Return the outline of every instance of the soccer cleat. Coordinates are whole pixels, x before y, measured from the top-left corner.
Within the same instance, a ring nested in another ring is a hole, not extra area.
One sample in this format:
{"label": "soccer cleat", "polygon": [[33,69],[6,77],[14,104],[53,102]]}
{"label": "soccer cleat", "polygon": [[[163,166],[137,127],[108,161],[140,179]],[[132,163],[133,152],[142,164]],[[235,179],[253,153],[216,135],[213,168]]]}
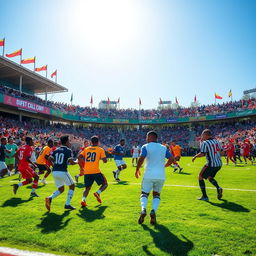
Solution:
{"label": "soccer cleat", "polygon": [[39,195],[35,192],[31,192],[30,195],[32,197],[39,197]]}
{"label": "soccer cleat", "polygon": [[184,169],[182,168],[180,168],[179,171],[180,172]]}
{"label": "soccer cleat", "polygon": [[145,218],[147,214],[146,215],[146,210],[143,210],[140,215],[139,219],[138,220],[138,224],[142,224],[144,222],[144,218]]}
{"label": "soccer cleat", "polygon": [[222,198],[223,194],[223,189],[221,188],[220,187],[217,191],[217,198],[220,200]]}
{"label": "soccer cleat", "polygon": [[77,175],[74,176],[76,182],[77,184],[79,180],[79,176]]}
{"label": "soccer cleat", "polygon": [[42,183],[45,185],[49,184],[44,180],[46,179],[42,179],[41,182]]}
{"label": "soccer cleat", "polygon": [[172,172],[176,172],[178,169],[179,168],[174,168],[174,171]]}
{"label": "soccer cleat", "polygon": [[96,192],[92,195],[94,195],[99,203],[102,203],[102,201],[99,194]]}
{"label": "soccer cleat", "polygon": [[81,201],[81,207],[83,208],[88,206],[86,202],[85,201]]}
{"label": "soccer cleat", "polygon": [[46,198],[45,199],[45,207],[46,207],[49,212],[50,210],[52,198],[48,197]]}
{"label": "soccer cleat", "polygon": [[19,187],[18,184],[14,184],[13,186],[13,190],[14,194],[16,194]]}
{"label": "soccer cleat", "polygon": [[64,208],[67,209],[71,210],[75,210],[76,208],[70,205],[65,205]]}
{"label": "soccer cleat", "polygon": [[118,178],[116,178],[116,181],[118,182],[122,181]]}
{"label": "soccer cleat", "polygon": [[156,215],[154,210],[153,209],[150,213],[150,224],[152,225],[156,225]]}
{"label": "soccer cleat", "polygon": [[203,201],[208,201],[209,200],[208,197],[203,197],[203,196],[200,198],[197,199]]}
{"label": "soccer cleat", "polygon": [[115,180],[116,178],[116,172],[114,171],[112,171],[114,178]]}

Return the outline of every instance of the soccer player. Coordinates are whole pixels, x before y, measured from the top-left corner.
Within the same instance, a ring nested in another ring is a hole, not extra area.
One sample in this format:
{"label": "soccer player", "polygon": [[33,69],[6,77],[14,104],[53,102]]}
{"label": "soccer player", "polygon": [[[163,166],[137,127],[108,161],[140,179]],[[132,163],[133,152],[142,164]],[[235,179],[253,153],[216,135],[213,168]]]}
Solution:
{"label": "soccer player", "polygon": [[39,175],[44,174],[45,170],[46,172],[43,179],[42,178],[41,182],[46,185],[47,183],[45,179],[48,177],[51,172],[51,170],[48,161],[49,157],[51,153],[51,149],[53,146],[53,140],[51,139],[49,139],[46,146],[42,149],[36,161],[36,164],[39,170]]}
{"label": "soccer player", "polygon": [[[35,191],[38,185],[39,175],[33,170],[37,167],[36,166],[31,160],[31,158],[33,150],[32,145],[33,147],[33,140],[30,136],[25,138],[26,145],[21,146],[17,151],[15,155],[16,159],[19,161],[18,165],[18,169],[22,177],[22,178],[26,180],[18,184],[14,184],[13,186],[13,190],[14,194],[16,194],[19,187],[32,183],[32,191],[30,195],[32,197],[39,197]],[[32,165],[34,169],[31,168]]]}
{"label": "soccer player", "polygon": [[12,152],[8,153],[7,151],[5,155],[6,157],[5,162],[7,166],[10,173],[10,175],[13,169],[14,169],[15,163],[15,159],[14,155],[15,155],[18,149],[18,147],[14,142],[12,137],[9,137],[8,140],[8,144],[6,144],[6,149]]}
{"label": "soccer player", "polygon": [[229,139],[229,143],[227,144],[225,149],[227,157],[226,156],[227,165],[229,164],[229,160],[230,160],[234,163],[236,164],[236,161],[234,160],[235,148],[233,142],[233,140],[231,139]]}
{"label": "soccer player", "polygon": [[[84,172],[83,165],[85,165],[81,163],[80,169],[80,173],[74,176],[76,183],[80,182],[79,181],[79,178],[80,176],[84,176]],[[89,142],[86,138],[84,141],[84,145],[80,150],[78,154],[78,156],[82,153],[80,152],[84,152],[82,151],[89,146]]]}
{"label": "soccer player", "polygon": [[70,148],[69,135],[65,135],[60,138],[61,144],[61,146],[55,150],[49,158],[50,161],[53,162],[53,166],[52,173],[57,189],[52,195],[46,198],[45,199],[45,205],[48,211],[50,211],[51,207],[52,200],[64,192],[64,185],[70,186],[69,187],[69,189],[66,201],[64,208],[67,209],[72,210],[77,209],[71,205],[70,204],[72,198],[74,193],[75,185],[73,180],[67,169],[67,165],[70,164],[72,165],[77,164],[72,157],[72,152]]}
{"label": "soccer player", "polygon": [[241,147],[239,143],[238,139],[236,139],[236,142],[234,146],[235,146],[235,151],[234,158],[235,162],[237,162],[237,158],[240,162],[241,163],[242,163],[241,156]]}
{"label": "soccer player", "polygon": [[6,137],[2,137],[1,139],[0,152],[0,178],[3,178],[8,172],[8,170],[7,166],[5,162],[6,153],[11,153],[11,151],[6,148],[7,141]]}
{"label": "soccer player", "polygon": [[208,129],[206,129],[202,132],[201,137],[201,141],[200,150],[201,152],[196,155],[192,158],[192,162],[194,162],[196,158],[206,156],[207,162],[201,171],[198,178],[199,180],[199,185],[202,192],[202,197],[198,200],[208,201],[208,197],[206,193],[206,191],[204,179],[207,179],[216,187],[217,191],[217,198],[220,199],[222,198],[223,190],[218,184],[216,180],[214,178],[219,170],[221,169],[222,165],[221,155],[221,151],[222,149],[220,144],[217,140],[213,138],[212,132]]}
{"label": "soccer player", "polygon": [[172,153],[175,159],[174,166],[174,172],[176,172],[179,167],[179,172],[181,172],[183,168],[181,167],[180,166],[178,162],[180,161],[181,156],[181,152],[182,148],[177,144],[175,143],[177,142],[173,141],[171,143],[170,150],[171,148],[171,153]]}
{"label": "soccer player", "polygon": [[113,171],[113,173],[115,180],[119,182],[120,181],[119,176],[121,171],[127,168],[127,166],[123,158],[125,154],[124,148],[125,142],[125,140],[123,139],[121,139],[119,144],[115,146],[114,151],[112,153],[114,156],[114,160],[116,164],[117,168],[117,170]]}
{"label": "soccer player", "polygon": [[[147,135],[146,139],[148,143],[142,146],[140,155],[136,169],[135,176],[138,179],[141,175],[140,169],[145,159],[146,159],[146,162],[144,176],[142,182],[142,188],[140,201],[141,205],[141,213],[138,221],[139,225],[143,223],[146,216],[147,215],[146,210],[148,202],[148,196],[153,189],[152,209],[150,213],[150,223],[154,226],[156,223],[156,212],[160,203],[160,193],[162,189],[165,179],[165,167],[169,167],[174,160],[169,150],[164,146],[157,142],[157,134],[153,131],[149,131]],[[165,158],[169,159],[165,165]]]}
{"label": "soccer player", "polygon": [[241,145],[242,153],[243,159],[244,157],[245,164],[247,164],[247,157],[251,162],[250,153],[250,146],[248,142],[250,141],[247,139],[245,139],[243,144]]}
{"label": "soccer player", "polygon": [[140,154],[140,146],[139,148],[138,143],[137,140],[134,144],[134,146],[133,146],[131,151],[132,155],[132,164],[134,168],[134,159],[136,163],[135,167],[137,166],[139,154]]}
{"label": "soccer player", "polygon": [[84,170],[84,176],[85,190],[84,190],[82,199],[81,204],[82,208],[87,206],[86,199],[92,186],[95,180],[95,182],[101,187],[92,195],[94,195],[99,203],[103,203],[100,197],[100,194],[107,188],[108,184],[106,179],[99,168],[99,163],[101,159],[104,163],[107,163],[107,160],[106,155],[104,149],[98,146],[99,144],[99,140],[97,136],[92,136],[91,141],[92,146],[90,146],[84,149],[80,154],[78,160],[79,160],[79,164]]}

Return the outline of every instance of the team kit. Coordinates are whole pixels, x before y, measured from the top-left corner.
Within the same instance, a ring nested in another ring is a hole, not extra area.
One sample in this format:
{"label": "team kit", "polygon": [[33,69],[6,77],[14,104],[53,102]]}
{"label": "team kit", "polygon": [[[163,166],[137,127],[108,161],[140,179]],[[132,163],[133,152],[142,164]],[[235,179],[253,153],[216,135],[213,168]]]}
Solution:
{"label": "team kit", "polygon": [[[31,197],[38,197],[36,191],[38,184],[40,175],[44,175],[40,182],[47,184],[46,180],[51,172],[57,189],[52,194],[45,198],[45,207],[50,211],[54,201],[63,192],[66,185],[68,188],[67,198],[64,207],[67,211],[77,209],[71,203],[75,188],[75,181],[78,182],[79,177],[83,177],[84,181],[84,189],[81,202],[81,207],[87,207],[87,198],[94,182],[100,187],[93,194],[98,203],[102,203],[101,193],[107,189],[108,183],[106,178],[99,168],[100,162],[107,163],[108,161],[105,151],[100,145],[99,137],[95,136],[91,137],[90,142],[86,139],[76,158],[73,157],[69,136],[61,136],[59,142],[51,139],[47,140],[47,145],[42,148],[37,157],[35,155],[33,138],[29,137],[25,137],[25,143],[18,148],[11,138],[1,137],[0,156],[0,178],[9,173],[10,166],[13,169],[17,160],[17,169],[24,181],[13,185],[13,191],[15,195],[21,187],[32,183]],[[136,168],[135,172],[135,176],[138,180],[141,175],[141,168],[145,161],[143,177],[141,187],[141,195],[140,199],[141,211],[138,221],[141,225],[147,215],[148,196],[152,192],[153,196],[150,214],[150,222],[152,225],[156,224],[156,212],[160,203],[160,195],[166,178],[165,173],[165,168],[169,166],[173,167],[175,173],[178,169],[180,173],[183,169],[179,164],[182,148],[174,141],[169,144],[161,144],[157,142],[158,134],[154,131],[149,131],[146,136],[147,143],[140,148],[136,142],[131,150],[132,156],[132,165]],[[223,195],[223,190],[219,185],[215,177],[222,166],[221,156],[226,154],[227,163],[230,160],[236,164],[237,159],[241,161],[240,156],[237,155],[233,141],[229,141],[228,145],[224,147],[214,137],[211,130],[207,129],[202,132],[201,136],[200,151],[192,159],[193,163],[198,157],[206,157],[206,162],[199,174],[198,181],[202,194],[199,200],[205,201],[209,201],[206,191],[205,180],[208,180],[212,185],[216,187],[217,194],[217,198],[221,199]],[[113,157],[117,168],[113,172],[113,176],[116,181],[120,183],[120,174],[128,167],[124,159],[125,153],[125,140],[121,139],[118,144],[109,152]],[[245,141],[243,145],[243,156],[245,160],[250,159],[250,147],[248,141]],[[80,171],[73,179],[68,170],[68,165],[79,165]]]}

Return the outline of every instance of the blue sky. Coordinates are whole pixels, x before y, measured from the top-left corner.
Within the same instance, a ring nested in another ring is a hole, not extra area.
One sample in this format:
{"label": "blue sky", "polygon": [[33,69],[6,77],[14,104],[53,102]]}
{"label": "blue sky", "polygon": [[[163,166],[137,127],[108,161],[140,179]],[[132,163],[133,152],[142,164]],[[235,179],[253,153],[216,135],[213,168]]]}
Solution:
{"label": "blue sky", "polygon": [[[230,88],[233,92],[233,99],[240,99],[244,90],[254,88],[256,83],[256,1],[252,0],[148,0],[69,0],[27,0],[23,1],[15,0],[0,0],[0,38],[6,37],[6,45],[5,52],[9,53],[22,47],[24,58],[37,56],[37,66],[48,64],[49,70],[48,74],[58,68],[58,82],[69,89],[69,93],[57,94],[48,97],[55,101],[69,102],[71,93],[75,94],[73,103],[83,106],[88,106],[92,94],[94,99],[94,106],[98,106],[99,101],[108,97],[112,100],[117,100],[120,96],[121,108],[138,108],[138,97],[142,98],[142,108],[156,108],[160,97],[164,100],[175,100],[176,96],[182,106],[189,106],[196,94],[200,103],[209,104],[214,102],[214,93],[216,92],[225,98],[221,102],[228,100],[227,94]],[[33,68],[32,64],[25,67]]]}

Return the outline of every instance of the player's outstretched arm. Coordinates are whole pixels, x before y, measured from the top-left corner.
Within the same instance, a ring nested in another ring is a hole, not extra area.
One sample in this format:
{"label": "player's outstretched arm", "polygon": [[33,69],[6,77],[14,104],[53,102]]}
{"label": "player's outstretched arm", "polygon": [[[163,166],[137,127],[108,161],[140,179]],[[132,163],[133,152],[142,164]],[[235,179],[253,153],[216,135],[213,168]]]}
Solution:
{"label": "player's outstretched arm", "polygon": [[165,165],[165,167],[166,167],[170,166],[174,161],[175,163],[175,160],[173,156],[172,156],[169,158],[168,159]]}
{"label": "player's outstretched arm", "polygon": [[78,161],[73,158],[69,158],[68,161],[69,164],[72,165],[78,164]]}
{"label": "player's outstretched arm", "polygon": [[199,152],[201,153],[199,153],[192,158],[192,162],[194,162],[196,158],[205,156],[205,153]]}
{"label": "player's outstretched arm", "polygon": [[135,173],[135,177],[138,179],[141,175],[140,169],[143,164],[145,157],[144,156],[140,156],[138,161]]}

